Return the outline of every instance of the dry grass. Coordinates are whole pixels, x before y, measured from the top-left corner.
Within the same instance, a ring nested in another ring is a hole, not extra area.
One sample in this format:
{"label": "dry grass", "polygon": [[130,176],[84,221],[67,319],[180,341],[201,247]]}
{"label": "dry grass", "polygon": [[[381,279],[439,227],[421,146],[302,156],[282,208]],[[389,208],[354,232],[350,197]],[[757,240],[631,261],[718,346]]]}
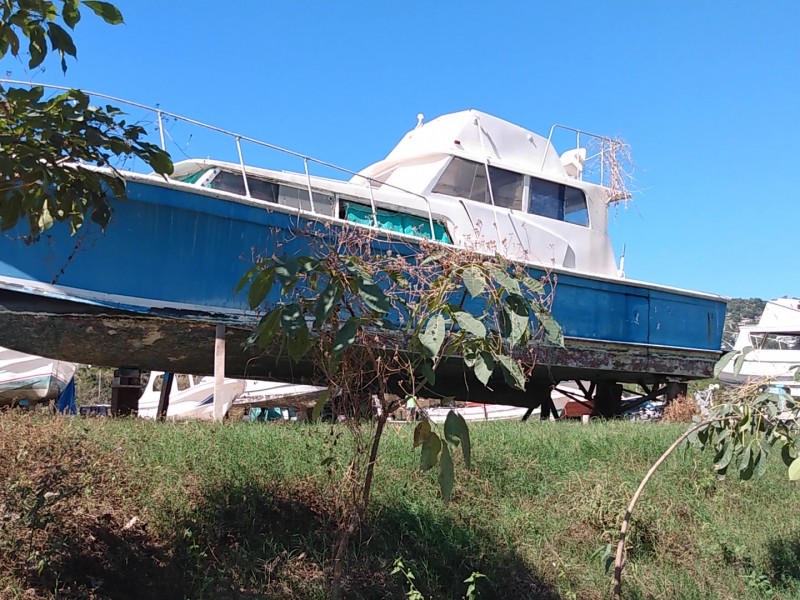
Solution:
{"label": "dry grass", "polygon": [[692,397],[685,395],[680,395],[666,405],[662,418],[663,421],[669,423],[691,423],[693,417],[700,414],[700,408]]}

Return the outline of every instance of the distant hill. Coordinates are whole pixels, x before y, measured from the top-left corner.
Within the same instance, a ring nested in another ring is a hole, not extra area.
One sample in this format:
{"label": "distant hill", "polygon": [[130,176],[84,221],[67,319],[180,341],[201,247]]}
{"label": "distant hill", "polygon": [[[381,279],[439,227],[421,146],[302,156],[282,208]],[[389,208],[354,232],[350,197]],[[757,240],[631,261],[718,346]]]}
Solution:
{"label": "distant hill", "polygon": [[735,298],[728,301],[724,331],[723,342],[723,347],[726,348],[733,345],[739,331],[739,325],[745,322],[757,323],[766,305],[766,301],[758,298]]}

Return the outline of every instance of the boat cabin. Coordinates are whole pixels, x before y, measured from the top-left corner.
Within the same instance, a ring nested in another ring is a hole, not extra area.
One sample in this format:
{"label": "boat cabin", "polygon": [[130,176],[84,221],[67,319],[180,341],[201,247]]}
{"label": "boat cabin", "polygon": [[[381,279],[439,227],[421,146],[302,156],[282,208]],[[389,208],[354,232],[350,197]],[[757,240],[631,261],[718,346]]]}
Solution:
{"label": "boat cabin", "polygon": [[440,242],[480,252],[499,253],[508,258],[547,268],[614,278],[619,276],[607,230],[608,204],[616,199],[609,188],[582,179],[587,150],[580,148],[558,155],[550,140],[488,114],[469,110],[446,115],[423,124],[421,116],[417,127],[406,134],[386,158],[360,171],[347,181],[247,167],[236,164],[217,161],[185,161],[177,164],[173,178],[228,198],[232,195],[330,219],[338,219],[414,237],[432,238]]}

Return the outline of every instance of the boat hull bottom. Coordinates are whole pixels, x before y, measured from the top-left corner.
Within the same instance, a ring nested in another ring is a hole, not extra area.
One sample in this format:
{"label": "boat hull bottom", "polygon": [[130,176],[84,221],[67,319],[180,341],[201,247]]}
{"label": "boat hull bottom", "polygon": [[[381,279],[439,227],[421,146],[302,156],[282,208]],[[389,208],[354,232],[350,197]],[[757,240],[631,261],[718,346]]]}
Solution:
{"label": "boat hull bottom", "polygon": [[[19,351],[34,354],[46,353],[72,362],[113,367],[135,367],[141,369],[203,375],[213,374],[216,323],[191,318],[161,317],[60,301],[56,310],[47,310],[22,312],[14,309],[6,291],[0,299],[0,344]],[[535,350],[535,367],[531,380],[543,382],[574,380],[650,384],[706,378],[712,375],[719,352],[679,349],[573,339],[567,339],[565,348],[542,347]],[[301,384],[324,384],[310,362],[293,363],[286,357],[265,356],[245,345],[251,330],[229,326],[226,330],[226,377],[277,380]],[[463,400],[491,402],[527,406],[531,397],[524,392],[508,388],[501,377],[491,381],[491,392],[471,376],[466,376],[462,361],[451,357],[442,364],[437,373],[435,392]]]}

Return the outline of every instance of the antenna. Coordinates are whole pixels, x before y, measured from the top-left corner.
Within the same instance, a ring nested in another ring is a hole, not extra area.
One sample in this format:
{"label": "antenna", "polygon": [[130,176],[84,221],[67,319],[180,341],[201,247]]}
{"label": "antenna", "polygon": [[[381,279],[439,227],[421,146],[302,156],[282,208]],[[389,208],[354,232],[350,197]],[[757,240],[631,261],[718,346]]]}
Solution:
{"label": "antenna", "polygon": [[620,257],[620,262],[619,267],[617,271],[618,278],[625,278],[625,274],[624,267],[625,263],[626,243],[623,244],[623,249],[622,253]]}

